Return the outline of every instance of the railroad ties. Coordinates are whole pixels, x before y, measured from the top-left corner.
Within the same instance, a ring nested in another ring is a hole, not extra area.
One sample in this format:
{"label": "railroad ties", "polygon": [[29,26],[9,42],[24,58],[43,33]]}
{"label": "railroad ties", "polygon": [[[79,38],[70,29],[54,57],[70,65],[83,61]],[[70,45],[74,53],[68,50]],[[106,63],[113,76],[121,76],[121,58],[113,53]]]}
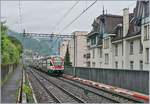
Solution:
{"label": "railroad ties", "polygon": [[62,77],[53,77],[41,72],[37,70],[33,69],[28,70],[28,72],[29,78],[33,87],[38,103],[144,103],[143,101],[136,99],[133,98],[129,96],[126,96],[119,94],[103,90],[97,89],[93,87],[86,85],[85,84],[78,81],[73,80]]}

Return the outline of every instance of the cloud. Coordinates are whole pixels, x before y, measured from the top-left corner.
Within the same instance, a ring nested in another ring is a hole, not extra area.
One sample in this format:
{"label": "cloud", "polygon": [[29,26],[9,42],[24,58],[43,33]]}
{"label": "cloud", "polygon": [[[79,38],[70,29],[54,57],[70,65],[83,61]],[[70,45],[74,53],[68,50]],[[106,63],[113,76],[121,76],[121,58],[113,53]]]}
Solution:
{"label": "cloud", "polygon": [[[57,33],[70,22],[79,14],[89,5],[94,1],[79,1],[78,5],[74,8],[68,16],[62,22],[58,27],[56,23],[58,22],[58,21],[66,12],[76,1],[21,1],[21,9],[22,25],[22,29],[20,28],[18,23],[20,23],[19,16],[19,1],[4,1],[0,2],[2,3],[1,7],[2,15],[3,16],[7,18],[7,23],[10,28],[16,31],[22,31],[23,27],[24,28],[29,32],[46,33],[58,32]],[[128,8],[129,7],[130,8],[130,12],[132,12],[132,9],[135,7],[136,1],[99,1],[92,7],[83,15],[67,29],[61,34],[71,33],[74,31],[80,31],[78,30],[85,31],[90,31],[92,27],[91,25],[94,19],[95,18],[101,14],[102,12],[103,4],[105,7],[106,10],[107,8],[107,12],[113,14],[117,14],[122,15],[122,9],[126,7]],[[57,28],[55,29],[52,27],[56,26]]]}

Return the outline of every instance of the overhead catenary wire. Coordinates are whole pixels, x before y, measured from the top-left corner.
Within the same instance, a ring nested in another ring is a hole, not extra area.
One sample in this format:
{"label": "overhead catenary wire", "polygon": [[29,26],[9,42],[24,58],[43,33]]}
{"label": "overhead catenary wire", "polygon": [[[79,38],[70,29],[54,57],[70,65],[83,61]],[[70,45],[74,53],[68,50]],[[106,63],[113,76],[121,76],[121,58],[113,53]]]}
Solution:
{"label": "overhead catenary wire", "polygon": [[[96,0],[94,2],[84,10],[82,11],[84,12],[82,12],[74,19],[67,25],[65,26],[59,34],[69,27],[72,23],[73,23],[82,15],[90,8],[98,1]],[[56,37],[56,39],[52,45],[50,46],[54,47],[53,46],[58,39]]]}
{"label": "overhead catenary wire", "polygon": [[70,9],[61,17],[54,27],[55,28],[60,24],[63,22],[63,21],[69,14],[79,2],[80,1],[76,1]]}
{"label": "overhead catenary wire", "polygon": [[[56,24],[54,27],[55,28],[60,24],[63,22],[63,21],[69,14],[73,9],[79,2],[80,1],[76,1],[72,7],[64,14]],[[53,45],[57,42],[58,38],[58,36],[52,44],[51,47],[52,49]],[[59,35],[59,34],[58,33],[58,35]]]}
{"label": "overhead catenary wire", "polygon": [[82,12],[75,18],[67,25],[59,32],[61,33],[62,32],[69,27],[81,16],[90,8],[98,1],[96,0],[93,2],[93,3],[84,10],[82,11],[84,12]]}

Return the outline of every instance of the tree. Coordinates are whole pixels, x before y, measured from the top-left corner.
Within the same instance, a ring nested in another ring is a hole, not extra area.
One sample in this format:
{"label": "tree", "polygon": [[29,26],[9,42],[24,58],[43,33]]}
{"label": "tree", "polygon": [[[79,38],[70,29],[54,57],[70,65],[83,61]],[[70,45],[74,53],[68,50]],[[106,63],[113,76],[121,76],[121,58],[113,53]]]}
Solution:
{"label": "tree", "polygon": [[64,64],[66,66],[72,66],[70,60],[69,47],[67,44],[67,50],[66,51]]}
{"label": "tree", "polygon": [[0,59],[2,59],[2,63],[0,64],[4,65],[13,64],[18,64],[20,59],[20,56],[22,52],[23,48],[20,41],[12,37],[9,37],[7,34],[8,27],[3,24],[5,23],[1,23],[1,35],[0,33],[1,37],[1,54],[2,58]]}

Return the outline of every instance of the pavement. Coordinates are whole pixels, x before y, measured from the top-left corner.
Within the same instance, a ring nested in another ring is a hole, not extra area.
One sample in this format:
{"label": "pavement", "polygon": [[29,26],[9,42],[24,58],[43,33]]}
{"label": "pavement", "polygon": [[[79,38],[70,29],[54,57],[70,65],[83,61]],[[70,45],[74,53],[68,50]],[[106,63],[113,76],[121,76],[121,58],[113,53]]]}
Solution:
{"label": "pavement", "polygon": [[1,86],[1,103],[16,103],[17,99],[17,91],[20,85],[20,81],[22,76],[22,67],[20,66],[18,66],[13,72],[9,79]]}

